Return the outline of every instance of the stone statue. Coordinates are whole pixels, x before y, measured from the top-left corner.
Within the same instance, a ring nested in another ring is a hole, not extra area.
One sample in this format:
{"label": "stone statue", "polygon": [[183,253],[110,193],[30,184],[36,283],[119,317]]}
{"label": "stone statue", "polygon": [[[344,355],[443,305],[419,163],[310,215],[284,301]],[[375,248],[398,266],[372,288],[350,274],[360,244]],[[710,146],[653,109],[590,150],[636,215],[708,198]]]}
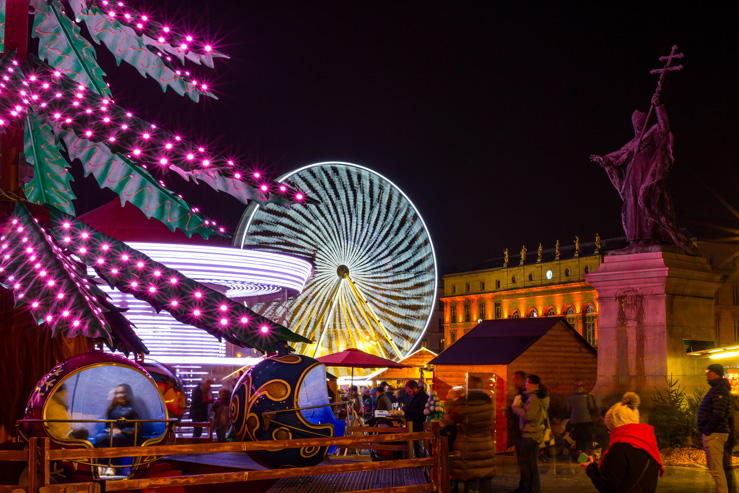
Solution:
{"label": "stone statue", "polygon": [[504,251],[504,264],[507,265],[509,260],[509,255],[507,247]]}
{"label": "stone statue", "polygon": [[542,260],[542,251],[543,253],[542,245],[540,242],[537,251],[537,263],[540,263]]}
{"label": "stone statue", "polygon": [[523,246],[522,244],[522,249],[520,253],[520,258],[521,256],[520,263],[522,265],[524,264],[526,259],[527,249],[524,244]]}
{"label": "stone statue", "polygon": [[595,238],[595,248],[596,252],[600,250],[601,248],[601,241],[600,237],[598,233],[596,233]]}
{"label": "stone statue", "polygon": [[578,236],[576,236],[574,241],[575,249],[575,256],[579,256],[580,250],[580,241]]}
{"label": "stone statue", "polygon": [[559,245],[560,246],[559,240],[556,240],[555,249],[555,259],[559,260],[560,255]]}
{"label": "stone statue", "polygon": [[[672,58],[681,58],[682,54],[675,55],[675,46],[671,55],[661,59],[668,60],[664,68],[651,71],[661,75],[656,91],[652,98],[649,113],[645,114],[637,110],[632,114],[632,123],[634,130],[634,137],[619,150],[603,156],[591,155],[590,159],[603,167],[623,201],[622,214],[622,225],[628,241],[633,245],[646,245],[670,241],[685,250],[694,250],[693,246],[679,231],[675,224],[675,215],[671,199],[668,192],[667,179],[674,162],[673,151],[673,139],[667,114],[664,106],[660,104],[659,95],[664,77],[668,70],[675,70],[683,67],[669,67]],[[656,112],[657,123],[647,128],[652,109]]]}

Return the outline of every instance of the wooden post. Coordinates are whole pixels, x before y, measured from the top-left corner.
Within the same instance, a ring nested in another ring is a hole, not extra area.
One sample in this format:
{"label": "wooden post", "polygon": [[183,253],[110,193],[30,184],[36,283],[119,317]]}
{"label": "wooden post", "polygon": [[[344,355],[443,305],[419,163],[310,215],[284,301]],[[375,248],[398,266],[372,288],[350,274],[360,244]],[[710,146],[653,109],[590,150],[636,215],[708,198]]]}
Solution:
{"label": "wooden post", "polygon": [[209,420],[209,441],[212,442],[213,442],[213,435],[214,421],[214,417],[210,417]]}
{"label": "wooden post", "polygon": [[41,486],[50,486],[50,440],[47,436],[41,439]]}
{"label": "wooden post", "polygon": [[440,438],[440,449],[441,471],[441,482],[439,483],[439,487],[442,493],[449,493],[450,489],[449,452],[448,437],[444,436]]}
{"label": "wooden post", "polygon": [[[413,459],[414,457],[414,453],[413,442],[414,441],[411,440],[407,441],[407,447],[408,449],[407,454],[407,458],[409,459]],[[406,424],[409,433],[413,433],[413,424],[411,421],[407,421]]]}
{"label": "wooden post", "polygon": [[36,492],[38,488],[38,480],[37,476],[38,472],[38,439],[34,437],[29,438],[28,451],[28,492]]}

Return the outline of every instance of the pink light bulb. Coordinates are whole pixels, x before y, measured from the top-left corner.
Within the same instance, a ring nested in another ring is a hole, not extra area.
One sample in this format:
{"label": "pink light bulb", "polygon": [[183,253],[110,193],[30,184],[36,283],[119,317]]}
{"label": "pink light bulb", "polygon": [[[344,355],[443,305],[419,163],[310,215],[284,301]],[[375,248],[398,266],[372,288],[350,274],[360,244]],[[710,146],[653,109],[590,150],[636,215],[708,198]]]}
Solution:
{"label": "pink light bulb", "polygon": [[180,47],[182,50],[186,50],[188,46],[186,43],[182,43],[181,42]]}
{"label": "pink light bulb", "polygon": [[202,293],[198,291],[197,290],[194,294],[195,298],[199,299],[202,298]]}
{"label": "pink light bulb", "polygon": [[110,117],[106,116],[103,118],[103,122],[106,123],[110,123],[111,120]]}
{"label": "pink light bulb", "polygon": [[142,136],[143,139],[146,140],[150,139],[151,135],[147,132],[145,132]]}
{"label": "pink light bulb", "polygon": [[192,161],[194,159],[194,155],[192,153],[188,153],[186,156],[186,158],[188,161]]}
{"label": "pink light bulb", "polygon": [[169,143],[166,143],[164,147],[166,148],[164,149],[171,150],[173,148],[173,144],[168,142]]}
{"label": "pink light bulb", "polygon": [[120,271],[116,268],[112,268],[114,269],[111,269],[111,273],[115,275],[116,274]]}
{"label": "pink light bulb", "polygon": [[136,27],[139,29],[143,29],[143,24],[139,22],[139,23],[136,24]]}
{"label": "pink light bulb", "polygon": [[51,322],[53,318],[51,315],[47,315],[46,317],[46,321],[49,322]]}
{"label": "pink light bulb", "polygon": [[161,157],[159,161],[159,164],[161,165],[165,165],[169,162],[168,161],[166,157]]}
{"label": "pink light bulb", "polygon": [[237,172],[237,173],[234,174],[234,178],[238,180],[239,179],[241,179],[241,174]]}
{"label": "pink light bulb", "polygon": [[78,327],[80,325],[80,321],[78,320],[74,320],[72,323],[72,324],[74,327]]}
{"label": "pink light bulb", "polygon": [[187,42],[191,42],[193,41],[193,37],[191,35],[187,35],[185,39],[186,39]]}
{"label": "pink light bulb", "polygon": [[210,45],[206,45],[204,48],[205,52],[209,52],[208,53],[212,51],[212,47]]}
{"label": "pink light bulb", "polygon": [[96,264],[103,265],[105,262],[106,261],[102,258],[98,258],[96,262],[98,263]]}
{"label": "pink light bulb", "polygon": [[161,271],[159,270],[155,270],[153,273],[154,276],[157,277],[161,276]]}
{"label": "pink light bulb", "polygon": [[70,311],[69,310],[66,310],[62,311],[61,315],[64,317],[68,317],[70,315]]}
{"label": "pink light bulb", "polygon": [[59,292],[56,297],[58,298],[56,299],[63,299],[65,296],[63,292]]}
{"label": "pink light bulb", "polygon": [[124,254],[121,256],[121,260],[124,261],[124,262],[129,260],[129,256],[128,254]]}
{"label": "pink light bulb", "polygon": [[168,26],[164,26],[163,29],[163,30],[165,33],[169,33],[170,32],[170,28]]}
{"label": "pink light bulb", "polygon": [[170,283],[173,284],[177,284],[178,280],[176,277],[172,277],[171,279],[170,277]]}
{"label": "pink light bulb", "polygon": [[265,325],[262,325],[260,329],[262,333],[266,333],[269,332],[269,327]]}
{"label": "pink light bulb", "polygon": [[79,249],[79,253],[84,254],[87,252],[87,248],[86,247],[82,247]]}
{"label": "pink light bulb", "polygon": [[266,184],[262,184],[260,187],[260,190],[264,192],[267,192],[269,188]]}
{"label": "pink light bulb", "polygon": [[132,151],[135,156],[140,156],[142,152],[140,149],[136,148]]}
{"label": "pink light bulb", "polygon": [[261,176],[262,175],[258,172],[254,172],[253,174],[254,178],[260,178]]}
{"label": "pink light bulb", "polygon": [[70,227],[70,223],[68,222],[64,222],[63,224],[63,228],[65,229],[69,229]]}
{"label": "pink light bulb", "polygon": [[297,193],[295,197],[297,201],[302,201],[304,198],[303,194],[301,193]]}
{"label": "pink light bulb", "polygon": [[148,288],[149,292],[154,293],[156,292],[156,287],[152,286]]}
{"label": "pink light bulb", "polygon": [[210,161],[208,159],[204,159],[202,162],[202,166],[207,167],[210,165]]}
{"label": "pink light bulb", "polygon": [[224,304],[220,306],[220,310],[225,312],[226,311],[228,310],[228,306]]}
{"label": "pink light bulb", "polygon": [[90,235],[86,232],[83,232],[81,235],[81,236],[83,239],[87,239],[89,236]]}
{"label": "pink light bulb", "polygon": [[170,305],[174,307],[178,306],[178,301],[176,300],[171,300]]}
{"label": "pink light bulb", "polygon": [[136,281],[132,281],[131,284],[132,288],[134,288],[134,289],[138,287],[138,282]]}
{"label": "pink light bulb", "polygon": [[193,315],[197,317],[198,316],[202,313],[201,312],[199,309],[195,309],[193,312]]}
{"label": "pink light bulb", "polygon": [[158,38],[158,42],[163,43],[165,42],[165,38],[163,36],[159,36]]}
{"label": "pink light bulb", "polygon": [[204,83],[202,85],[201,83],[201,88],[203,91],[207,91],[208,89],[208,85]]}
{"label": "pink light bulb", "polygon": [[34,301],[33,303],[32,301],[31,307],[35,309],[39,307],[40,305],[38,301]]}
{"label": "pink light bulb", "polygon": [[103,251],[108,251],[110,247],[109,246],[108,244],[103,244],[101,247]]}
{"label": "pink light bulb", "polygon": [[87,130],[86,132],[85,130],[85,136],[89,138],[90,137],[92,136],[93,132],[91,130]]}
{"label": "pink light bulb", "polygon": [[280,192],[285,192],[287,189],[288,188],[284,185],[280,185],[279,188]]}
{"label": "pink light bulb", "polygon": [[143,268],[144,266],[144,262],[140,261],[138,262],[137,262],[136,266],[139,268]]}
{"label": "pink light bulb", "polygon": [[241,323],[245,324],[249,322],[249,321],[248,317],[244,317],[246,316],[242,317],[241,316],[240,322],[241,320]]}

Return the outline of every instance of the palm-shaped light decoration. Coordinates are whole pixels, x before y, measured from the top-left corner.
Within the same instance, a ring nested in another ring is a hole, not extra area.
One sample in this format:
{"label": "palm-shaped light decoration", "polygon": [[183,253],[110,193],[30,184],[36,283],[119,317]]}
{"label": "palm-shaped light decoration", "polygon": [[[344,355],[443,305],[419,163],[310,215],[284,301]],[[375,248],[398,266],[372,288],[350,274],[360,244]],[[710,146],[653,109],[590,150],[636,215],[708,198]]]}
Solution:
{"label": "palm-shaped light decoration", "polygon": [[[110,348],[147,352],[125,318],[87,276],[85,266],[93,268],[106,283],[151,304],[156,310],[167,310],[174,318],[238,345],[266,351],[287,351],[287,343],[308,340],[254,313],[243,306],[76,220],[69,171],[72,161],[81,161],[85,174],[94,176],[100,187],[109,188],[148,216],[190,236],[226,233],[164,184],[163,177],[171,171],[198,184],[202,182],[247,204],[252,201],[290,206],[310,200],[289,185],[268,180],[257,172],[242,170],[236,162],[139,118],[114,103],[91,42],[84,37],[77,23],[84,23],[93,42],[104,45],[120,62],[132,64],[142,75],[157,80],[164,92],[169,88],[198,102],[200,95],[214,97],[206,83],[197,80],[189,68],[194,65],[213,67],[213,58],[224,57],[205,42],[157,22],[117,1],[97,0],[70,0],[67,5],[55,0],[0,0],[0,37],[4,37],[4,55],[0,61],[0,132],[4,132],[3,195],[17,201],[0,239],[0,284],[13,291],[16,307],[30,310],[38,323],[49,325],[52,334],[81,335],[104,341]],[[32,36],[39,39],[38,54],[26,53],[27,35],[17,25],[28,21],[29,9],[33,18]],[[22,155],[15,164],[7,161],[13,134],[23,136]],[[7,183],[15,165],[31,177],[23,184]]]}

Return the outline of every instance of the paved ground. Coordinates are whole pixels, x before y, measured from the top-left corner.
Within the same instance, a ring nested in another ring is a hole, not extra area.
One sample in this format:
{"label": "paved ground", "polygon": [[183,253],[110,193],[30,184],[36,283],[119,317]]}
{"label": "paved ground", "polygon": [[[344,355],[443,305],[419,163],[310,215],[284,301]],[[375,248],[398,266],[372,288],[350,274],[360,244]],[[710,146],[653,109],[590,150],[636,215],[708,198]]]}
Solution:
{"label": "paved ground", "polygon": [[[595,492],[595,489],[581,466],[575,463],[558,461],[556,462],[540,463],[540,476],[543,493],[566,493]],[[668,493],[704,493],[715,492],[715,485],[705,467],[667,467],[664,477],[659,480],[657,491]],[[519,477],[515,458],[510,456],[498,455],[497,460],[498,475],[494,480],[494,491],[504,493],[514,490],[518,484]]]}

